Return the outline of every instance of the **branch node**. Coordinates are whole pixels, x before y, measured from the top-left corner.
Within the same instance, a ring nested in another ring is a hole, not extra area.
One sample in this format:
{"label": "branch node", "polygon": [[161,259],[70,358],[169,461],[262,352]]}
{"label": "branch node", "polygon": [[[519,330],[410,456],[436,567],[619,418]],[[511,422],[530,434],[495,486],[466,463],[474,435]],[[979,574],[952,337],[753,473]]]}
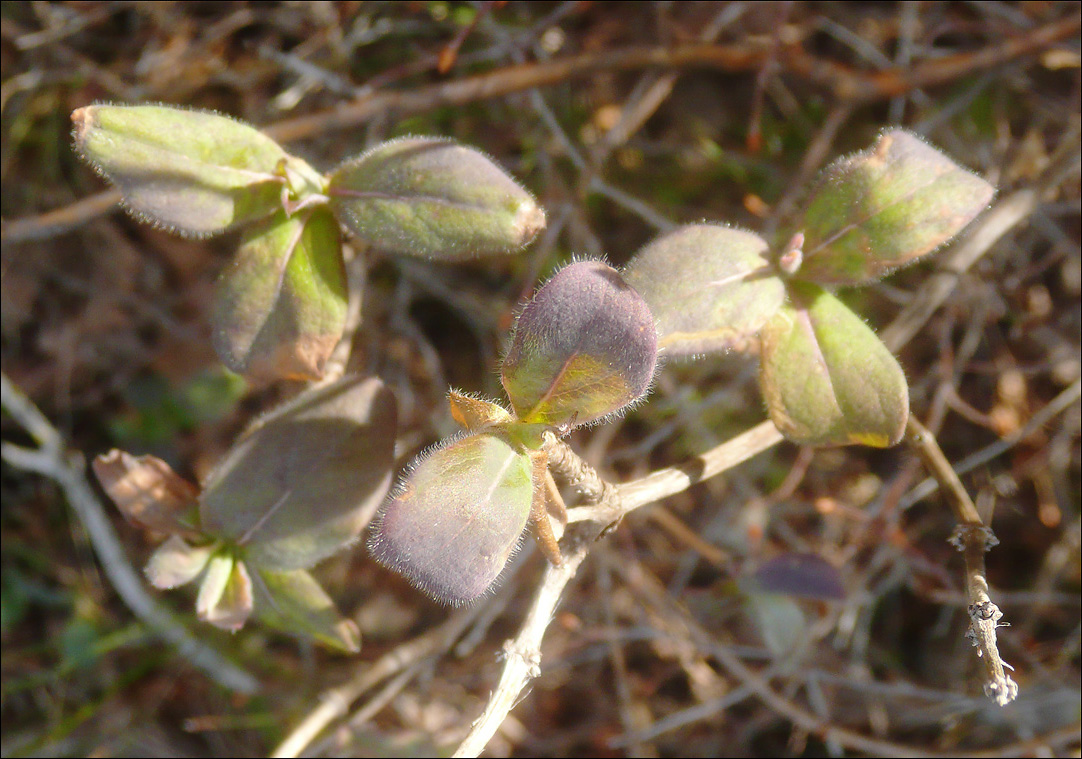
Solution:
{"label": "branch node", "polygon": [[518,657],[523,661],[527,668],[526,675],[528,679],[534,679],[540,675],[541,652],[536,648],[520,647],[515,645],[515,641],[511,640],[507,640],[504,644],[502,651],[504,658]]}
{"label": "branch node", "polygon": [[597,537],[598,541],[615,531],[619,527],[623,520],[625,514],[621,513],[620,515],[603,527]]}
{"label": "branch node", "polygon": [[1005,706],[1017,698],[1018,692],[1018,687],[1014,680],[1008,676],[1004,676],[1003,678],[985,683],[984,687],[984,691],[987,696],[992,699],[1000,706]]}
{"label": "branch node", "polygon": [[999,544],[999,540],[995,535],[991,528],[983,525],[967,524],[958,524],[947,541],[960,552],[965,551],[968,546],[980,545],[985,553]]}
{"label": "branch node", "polygon": [[992,601],[983,601],[983,602],[971,604],[968,608],[969,614],[972,619],[977,622],[992,621],[996,627],[1007,626],[998,624],[999,620],[1004,616],[1002,612]]}

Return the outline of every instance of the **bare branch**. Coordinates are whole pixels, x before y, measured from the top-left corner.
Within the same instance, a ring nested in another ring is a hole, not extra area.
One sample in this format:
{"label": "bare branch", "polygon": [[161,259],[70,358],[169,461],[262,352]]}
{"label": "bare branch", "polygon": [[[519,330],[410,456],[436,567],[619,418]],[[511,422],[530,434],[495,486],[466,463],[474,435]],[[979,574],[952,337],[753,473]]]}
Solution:
{"label": "bare branch", "polygon": [[378,660],[366,666],[347,683],[324,692],[319,699],[319,704],[279,745],[270,756],[278,758],[296,757],[334,720],[346,715],[352,703],[362,695],[378,685],[384,680],[408,669],[419,661],[448,649],[485,606],[480,604],[455,613],[443,623],[408,642],[398,646]]}
{"label": "bare branch", "polygon": [[67,205],[35,216],[7,221],[0,228],[0,239],[5,244],[10,244],[47,239],[65,233],[118,208],[121,198],[120,190],[110,188]]}
{"label": "bare branch", "polygon": [[[693,43],[673,46],[633,47],[589,52],[536,63],[527,63],[406,91],[380,91],[325,111],[280,123],[266,130],[274,139],[287,142],[331,130],[351,127],[391,110],[399,115],[471,102],[553,84],[607,70],[630,70],[648,68],[709,68],[732,72],[757,70],[770,52],[764,45]],[[1049,23],[1020,38],[1012,38],[968,52],[931,60],[909,67],[866,73],[808,54],[796,44],[779,56],[784,72],[796,75],[856,103],[888,99],[912,90],[939,84],[1037,52],[1078,33],[1080,21],[1077,15]]]}
{"label": "bare branch", "polygon": [[[1041,428],[1059,414],[1078,401],[1082,395],[1082,380],[1076,380],[1038,411],[1019,429],[964,458],[950,467],[958,475],[963,475],[985,464],[1009,450]],[[935,492],[941,485],[935,477],[930,477],[913,488],[899,503],[900,509],[906,509]]]}
{"label": "bare branch", "polygon": [[135,615],[161,638],[177,648],[179,653],[221,686],[245,694],[255,693],[260,686],[254,677],[227,660],[217,651],[195,637],[145,591],[142,579],[131,567],[109,520],[85,476],[85,463],[80,453],[66,449],[63,439],[46,418],[5,374],[0,374],[0,405],[40,444],[38,449],[30,449],[8,443],[0,446],[0,456],[13,467],[41,474],[56,482],[85,528],[106,575],[121,599]]}
{"label": "bare branch", "polygon": [[985,693],[1003,707],[1018,697],[1018,685],[1005,672],[1005,664],[999,655],[995,630],[1000,624],[1003,614],[990,598],[986,576],[984,554],[998,542],[990,528],[984,524],[975,506],[957,475],[939,447],[934,435],[911,415],[906,432],[907,442],[912,446],[943,490],[959,524],[951,539],[951,543],[964,553],[970,624],[968,636],[977,648],[985,668]]}

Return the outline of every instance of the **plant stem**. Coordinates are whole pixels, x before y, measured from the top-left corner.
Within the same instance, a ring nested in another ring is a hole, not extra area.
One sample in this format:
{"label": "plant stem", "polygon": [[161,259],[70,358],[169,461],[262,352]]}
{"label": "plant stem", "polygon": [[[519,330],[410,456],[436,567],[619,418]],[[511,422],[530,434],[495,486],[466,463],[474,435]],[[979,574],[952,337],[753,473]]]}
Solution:
{"label": "plant stem", "polygon": [[917,453],[934,478],[938,481],[959,523],[949,541],[964,554],[970,630],[967,636],[977,648],[985,670],[984,692],[1002,707],[1017,698],[1018,686],[1004,670],[1010,666],[1004,663],[998,651],[995,628],[1007,625],[999,623],[1004,615],[990,599],[985,568],[985,552],[998,543],[990,528],[984,524],[975,505],[937,443],[935,436],[911,415],[906,428],[906,440]]}
{"label": "plant stem", "polygon": [[765,422],[679,466],[660,470],[633,482],[615,486],[605,480],[566,444],[550,435],[546,439],[546,448],[553,471],[580,492],[591,505],[569,510],[569,520],[577,523],[576,529],[569,529],[564,541],[564,562],[559,566],[548,564],[529,611],[516,637],[504,644],[505,664],[498,684],[484,710],[455,752],[456,757],[476,756],[483,750],[517,701],[528,682],[539,674],[541,657],[540,644],[566,586],[573,578],[598,538],[615,522],[631,511],[663,498],[683,491],[692,485],[728,470],[777,444],[783,438],[771,422]]}

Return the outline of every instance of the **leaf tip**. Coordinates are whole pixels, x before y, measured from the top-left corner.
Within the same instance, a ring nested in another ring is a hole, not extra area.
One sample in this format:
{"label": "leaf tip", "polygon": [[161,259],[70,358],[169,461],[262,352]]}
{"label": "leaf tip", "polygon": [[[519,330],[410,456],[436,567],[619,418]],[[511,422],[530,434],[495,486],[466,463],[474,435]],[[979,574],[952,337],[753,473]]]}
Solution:
{"label": "leaf tip", "polygon": [[334,628],[338,641],[341,645],[342,650],[351,654],[356,654],[360,652],[361,648],[361,635],[360,630],[357,624],[351,620],[347,619],[342,619]]}
{"label": "leaf tip", "polygon": [[527,196],[520,204],[513,218],[512,225],[513,237],[518,240],[518,247],[523,247],[533,240],[540,231],[545,228],[547,221],[544,209],[531,196]]}
{"label": "leaf tip", "polygon": [[72,112],[71,117],[73,125],[73,136],[77,144],[80,144],[85,137],[86,131],[90,128],[92,120],[92,112],[93,106],[85,106],[77,109]]}

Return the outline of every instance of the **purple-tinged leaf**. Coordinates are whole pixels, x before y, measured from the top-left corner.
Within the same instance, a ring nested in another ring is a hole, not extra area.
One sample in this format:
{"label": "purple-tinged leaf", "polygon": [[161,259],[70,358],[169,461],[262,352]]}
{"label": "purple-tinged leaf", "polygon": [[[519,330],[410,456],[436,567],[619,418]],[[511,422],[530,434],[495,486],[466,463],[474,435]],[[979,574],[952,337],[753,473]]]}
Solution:
{"label": "purple-tinged leaf", "polygon": [[201,502],[201,521],[206,534],[240,547],[240,554],[253,569],[283,571],[310,567],[353,541],[374,514],[390,486],[396,418],[394,397],[378,378],[347,377],[333,384],[307,391],[253,425],[228,453],[207,480]]}
{"label": "purple-tinged leaf", "polygon": [[752,589],[762,592],[778,593],[806,599],[830,601],[845,599],[845,591],[840,574],[834,566],[818,555],[807,553],[787,553],[769,559],[756,569],[742,584],[746,591]]}
{"label": "purple-tinged leaf", "polygon": [[657,332],[651,311],[643,299],[614,269],[598,261],[582,261],[563,268],[537,292],[518,317],[510,347],[502,365],[502,383],[520,420],[529,423],[584,425],[626,408],[647,393],[657,361]]}
{"label": "purple-tinged leaf", "polygon": [[758,235],[717,225],[698,224],[685,226],[652,241],[634,256],[624,273],[624,278],[645,300],[658,323],[659,349],[668,356],[682,356],[729,349],[743,349],[768,319],[774,315],[784,302],[785,288],[767,259],[767,244]]}
{"label": "purple-tinged leaf", "polygon": [[797,277],[825,284],[846,285],[869,282],[932,251],[955,236],[989,204],[995,189],[986,181],[963,168],[913,134],[897,129],[884,132],[872,149],[837,161],[826,169],[812,196],[805,216],[803,262]]}
{"label": "purple-tinged leaf", "polygon": [[481,152],[443,139],[408,137],[389,141],[340,166],[331,176],[328,191],[337,214],[354,234],[367,242],[388,251],[444,260],[459,260],[480,255],[513,253],[526,245],[544,227],[545,215],[530,194]]}
{"label": "purple-tinged leaf", "polygon": [[810,283],[790,283],[790,301],[768,323],[762,333],[760,383],[771,418],[783,434],[793,442],[809,445],[861,444],[886,448],[900,442],[908,419],[908,389],[905,377],[895,358],[867,325],[833,295]]}
{"label": "purple-tinged leaf", "polygon": [[528,454],[496,433],[483,433],[455,440],[417,459],[379,514],[369,541],[370,552],[381,564],[400,574],[437,601],[457,605],[477,599],[492,587],[518,542],[528,519],[533,492],[532,467]]}
{"label": "purple-tinged leaf", "polygon": [[337,224],[327,208],[305,209],[288,218],[284,211],[250,229],[218,284],[213,317],[215,347],[222,361],[232,370],[257,378],[274,379],[288,377],[315,379],[322,375],[325,362],[343,334],[347,308],[347,287]]}

